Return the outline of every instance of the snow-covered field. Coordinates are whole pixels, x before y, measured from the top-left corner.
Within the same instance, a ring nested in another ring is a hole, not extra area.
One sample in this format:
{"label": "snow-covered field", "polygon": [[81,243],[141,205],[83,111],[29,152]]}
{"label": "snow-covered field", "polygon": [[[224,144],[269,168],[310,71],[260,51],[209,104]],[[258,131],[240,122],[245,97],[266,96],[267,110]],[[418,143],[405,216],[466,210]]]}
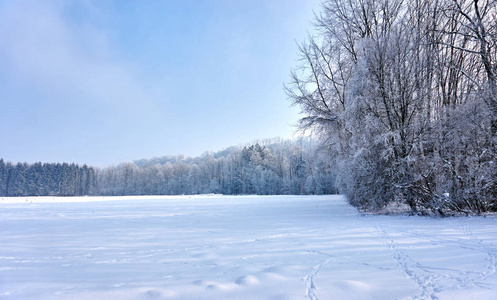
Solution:
{"label": "snow-covered field", "polygon": [[0,198],[0,299],[362,299],[497,299],[497,217],[467,217],[440,219],[398,216],[362,216],[339,196],[277,196],[271,197],[183,196],[177,197],[77,198]]}

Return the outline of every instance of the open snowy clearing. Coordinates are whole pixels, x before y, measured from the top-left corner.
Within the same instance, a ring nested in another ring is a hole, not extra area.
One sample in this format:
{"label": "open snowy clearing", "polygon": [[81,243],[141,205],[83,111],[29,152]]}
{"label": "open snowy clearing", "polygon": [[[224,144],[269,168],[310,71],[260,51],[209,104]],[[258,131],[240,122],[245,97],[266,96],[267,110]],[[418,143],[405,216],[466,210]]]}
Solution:
{"label": "open snowy clearing", "polygon": [[497,217],[468,217],[439,219],[398,216],[362,216],[339,196],[275,196],[269,197],[183,196],[179,197],[139,197],[106,199],[89,197],[75,198],[0,198],[0,299],[322,299],[497,299]]}

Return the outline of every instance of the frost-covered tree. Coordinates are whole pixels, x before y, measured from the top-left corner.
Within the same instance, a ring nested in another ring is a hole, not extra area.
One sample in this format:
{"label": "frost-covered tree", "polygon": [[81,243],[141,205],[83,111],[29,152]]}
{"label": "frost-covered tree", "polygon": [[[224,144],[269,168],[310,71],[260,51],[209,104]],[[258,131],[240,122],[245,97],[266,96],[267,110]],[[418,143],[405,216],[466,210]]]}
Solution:
{"label": "frost-covered tree", "polygon": [[68,164],[36,163],[32,164],[24,163],[18,163],[14,165],[9,162],[6,163],[0,158],[0,196],[70,196],[93,195],[97,188],[96,184],[95,169],[85,165],[81,167],[75,164]]}
{"label": "frost-covered tree", "polygon": [[442,0],[438,1],[366,0],[325,0],[315,22],[316,33],[299,47],[303,63],[292,72],[291,81],[286,88],[292,103],[300,107],[304,115],[300,123],[302,129],[315,131],[329,150],[329,158],[336,161],[340,191],[346,195],[350,203],[363,209],[378,210],[392,203],[406,204],[414,212],[421,210],[443,214],[453,212],[483,212],[496,209],[496,172],[494,161],[496,152],[497,104],[495,96],[497,14],[495,0]]}
{"label": "frost-covered tree", "polygon": [[333,172],[334,166],[327,161],[323,161],[323,156],[313,141],[309,139],[294,141],[276,139],[255,142],[242,147],[233,147],[214,153],[207,152],[198,157],[190,158],[181,155],[139,160],[133,163],[125,163],[101,169],[96,169],[85,165],[81,167],[75,164],[21,164],[13,165],[0,159],[0,196],[50,195],[65,196],[94,195],[167,195],[212,193],[233,194],[256,194],[263,195],[286,194],[326,194],[335,192]]}
{"label": "frost-covered tree", "polygon": [[189,158],[183,156],[156,158],[149,160],[140,160],[132,164],[122,164],[117,167],[111,167],[100,170],[98,184],[100,188],[100,193],[105,195],[144,194],[198,194],[205,193],[274,195],[275,194],[324,194],[336,192],[333,173],[334,167],[329,161],[323,162],[322,151],[318,151],[317,145],[309,140],[292,141],[278,140],[265,140],[252,143],[243,147],[232,147],[216,153],[205,153],[199,157]]}

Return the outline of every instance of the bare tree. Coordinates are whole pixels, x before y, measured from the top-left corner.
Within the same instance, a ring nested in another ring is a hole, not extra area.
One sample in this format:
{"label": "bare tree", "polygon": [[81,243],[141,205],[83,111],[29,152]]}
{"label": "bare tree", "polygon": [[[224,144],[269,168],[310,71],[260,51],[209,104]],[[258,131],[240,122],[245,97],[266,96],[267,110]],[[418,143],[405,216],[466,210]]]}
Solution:
{"label": "bare tree", "polygon": [[440,213],[469,211],[479,213],[489,210],[496,210],[497,177],[493,158],[497,152],[496,145],[497,122],[496,67],[497,35],[496,0],[416,0],[412,1],[392,0],[325,0],[322,6],[322,13],[316,16],[315,28],[317,33],[299,47],[303,63],[292,72],[292,82],[285,87],[292,103],[300,106],[304,115],[300,124],[303,130],[311,129],[317,131],[331,151],[329,159],[336,159],[341,168],[337,179],[340,187],[351,203],[365,209],[379,209],[393,202],[407,204],[413,212],[420,210]]}

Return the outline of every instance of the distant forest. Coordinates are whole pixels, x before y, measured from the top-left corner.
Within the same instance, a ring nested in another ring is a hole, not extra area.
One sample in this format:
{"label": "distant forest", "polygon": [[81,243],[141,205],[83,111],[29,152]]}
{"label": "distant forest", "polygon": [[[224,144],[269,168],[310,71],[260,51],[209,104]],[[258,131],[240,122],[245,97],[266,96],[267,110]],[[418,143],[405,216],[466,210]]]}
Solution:
{"label": "distant forest", "polygon": [[97,188],[98,184],[97,176],[98,170],[94,168],[85,165],[81,166],[76,164],[60,163],[33,163],[35,164],[21,163],[13,164],[0,159],[0,196],[77,196],[98,194]]}
{"label": "distant forest", "polygon": [[267,140],[244,146],[233,147],[217,152],[207,152],[198,157],[192,158],[181,155],[139,160],[132,163],[125,163],[101,169],[85,165],[62,163],[20,163],[14,164],[0,159],[0,196],[63,196],[108,195],[118,196],[125,195],[170,195],[216,193],[233,195],[244,194],[272,195],[277,194],[328,194],[335,193],[335,174],[326,151],[322,151],[316,143],[309,139],[301,139],[296,141],[282,140]]}

